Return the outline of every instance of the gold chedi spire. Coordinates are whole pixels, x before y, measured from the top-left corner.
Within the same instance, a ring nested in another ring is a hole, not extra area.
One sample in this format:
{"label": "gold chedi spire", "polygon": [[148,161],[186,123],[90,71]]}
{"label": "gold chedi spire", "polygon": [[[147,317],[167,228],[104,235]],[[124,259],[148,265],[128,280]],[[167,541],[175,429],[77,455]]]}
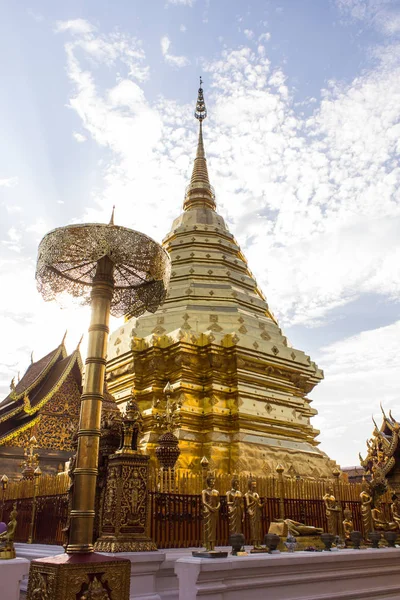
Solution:
{"label": "gold chedi spire", "polygon": [[214,191],[209,181],[207,166],[205,155],[203,138],[202,125],[203,120],[207,117],[207,113],[202,86],[202,80],[200,76],[200,86],[198,92],[196,107],[194,114],[195,118],[199,120],[199,133],[197,150],[190,183],[186,189],[184,205],[184,210],[188,210],[192,208],[205,207],[215,209],[215,196]]}

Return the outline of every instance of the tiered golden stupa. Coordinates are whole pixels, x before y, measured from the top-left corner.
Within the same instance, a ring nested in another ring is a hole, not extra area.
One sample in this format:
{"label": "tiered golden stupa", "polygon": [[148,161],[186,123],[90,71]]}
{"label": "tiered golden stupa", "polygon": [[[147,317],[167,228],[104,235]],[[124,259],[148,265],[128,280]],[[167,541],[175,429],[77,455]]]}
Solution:
{"label": "tiered golden stupa", "polygon": [[281,462],[288,474],[306,476],[331,476],[334,463],[318,447],[316,437],[319,432],[310,425],[310,418],[317,413],[307,395],[323,377],[323,373],[305,353],[292,347],[282,332],[252,274],[238,244],[216,211],[215,194],[209,180],[203,141],[202,123],[207,114],[202,89],[200,86],[195,114],[200,126],[197,150],[191,179],[186,191],[182,213],[174,222],[163,243],[171,258],[172,272],[169,295],[158,312],[126,320],[125,324],[111,335],[107,367],[109,390],[122,406],[134,386],[138,403],[144,415],[144,447],[153,456],[160,432],[156,428],[159,401],[163,399],[162,391],[167,382],[171,382],[173,399],[182,403],[180,427],[177,433],[181,452],[177,467],[199,470],[201,457],[206,456],[212,469],[220,473],[246,472],[261,475],[273,470]]}

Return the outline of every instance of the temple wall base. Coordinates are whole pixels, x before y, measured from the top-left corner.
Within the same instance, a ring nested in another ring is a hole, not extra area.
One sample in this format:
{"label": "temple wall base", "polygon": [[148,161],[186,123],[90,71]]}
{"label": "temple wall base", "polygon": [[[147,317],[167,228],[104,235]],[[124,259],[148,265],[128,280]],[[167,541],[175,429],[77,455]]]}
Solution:
{"label": "temple wall base", "polygon": [[[131,560],[131,581],[130,600],[195,600],[200,597],[205,600],[241,600],[248,597],[254,600],[264,600],[268,598],[278,598],[282,600],[375,600],[381,598],[388,600],[399,600],[399,574],[400,548],[390,549],[345,550],[326,552],[302,552],[275,554],[262,554],[211,560],[192,558],[190,549],[176,549],[156,552],[134,553],[120,553],[115,556]],[[17,554],[35,558],[58,551],[55,546],[17,544]]]}
{"label": "temple wall base", "polygon": [[1,593],[1,600],[19,600],[20,596],[20,585],[24,576],[27,576],[30,564],[28,560],[18,557],[18,558],[7,560],[0,560],[0,571]]}
{"label": "temple wall base", "polygon": [[276,598],[280,600],[375,600],[380,597],[389,600],[399,600],[399,577],[398,564],[400,557],[400,549],[380,550],[350,550],[315,553],[301,552],[291,554],[255,555],[210,560],[187,557],[178,559],[174,567],[179,580],[179,600],[241,600],[246,597],[256,600],[262,600]]}

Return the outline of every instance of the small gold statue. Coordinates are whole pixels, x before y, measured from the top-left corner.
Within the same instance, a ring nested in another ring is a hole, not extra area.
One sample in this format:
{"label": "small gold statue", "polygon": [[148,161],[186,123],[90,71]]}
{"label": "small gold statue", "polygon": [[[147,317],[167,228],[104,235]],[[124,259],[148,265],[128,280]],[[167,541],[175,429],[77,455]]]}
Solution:
{"label": "small gold statue", "polygon": [[381,500],[378,498],[375,503],[375,507],[372,510],[372,518],[373,526],[374,530],[379,531],[398,531],[398,526],[396,522],[390,522],[385,518],[384,514],[381,509]]}
{"label": "small gold statue", "polygon": [[364,537],[367,538],[369,533],[373,530],[372,519],[372,497],[370,491],[370,487],[367,481],[364,480],[362,486],[362,491],[360,495],[361,505],[361,513],[364,532]]}
{"label": "small gold statue", "polygon": [[334,495],[334,491],[332,486],[329,486],[326,493],[323,497],[326,509],[326,515],[328,523],[328,532],[336,536],[340,536],[341,532],[341,516],[342,510],[340,505],[337,501]]}
{"label": "small gold statue", "polygon": [[207,488],[202,491],[203,523],[204,545],[207,551],[214,551],[216,542],[216,529],[218,520],[218,516],[220,508],[219,492],[214,488],[215,478],[213,475],[209,474],[206,480]]}
{"label": "small gold statue", "polygon": [[350,535],[352,531],[354,531],[353,517],[352,514],[351,510],[347,507],[346,507],[343,512],[344,516],[343,524],[343,528],[345,539],[346,540],[350,540]]}
{"label": "small gold statue", "polygon": [[0,559],[11,559],[16,558],[16,555],[13,542],[17,523],[16,516],[17,518],[17,512],[16,508],[17,504],[16,501],[13,506],[13,510],[11,511],[9,524],[8,522],[7,526],[7,530],[0,534]]}
{"label": "small gold statue", "polygon": [[396,494],[393,494],[392,497],[391,511],[391,515],[393,520],[397,525],[397,526],[400,531],[400,500]]}
{"label": "small gold statue", "polygon": [[243,498],[242,494],[239,489],[239,481],[237,476],[233,476],[231,483],[232,489],[226,492],[226,497],[228,510],[229,524],[229,531],[230,535],[237,533],[242,533],[243,511]]}
{"label": "small gold statue", "polygon": [[264,503],[261,500],[256,490],[257,483],[255,479],[251,477],[248,481],[248,490],[245,495],[245,501],[247,514],[249,515],[250,533],[251,542],[254,548],[254,549],[261,548],[263,536],[262,529],[262,508]]}

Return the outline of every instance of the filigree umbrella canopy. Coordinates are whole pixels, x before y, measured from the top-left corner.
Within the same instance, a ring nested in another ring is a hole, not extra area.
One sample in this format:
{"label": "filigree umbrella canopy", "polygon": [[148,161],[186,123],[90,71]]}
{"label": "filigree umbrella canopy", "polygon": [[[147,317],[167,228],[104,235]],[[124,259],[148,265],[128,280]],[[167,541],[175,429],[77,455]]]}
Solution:
{"label": "filigree umbrella canopy", "polygon": [[106,256],[113,262],[114,293],[111,303],[111,314],[117,317],[126,314],[137,317],[146,311],[155,312],[165,298],[170,276],[170,260],[168,254],[153,240],[144,234],[121,226],[101,224],[78,224],[55,229],[46,234],[39,246],[36,274],[37,286],[45,300],[53,300],[62,292],[67,292],[75,297],[79,297],[82,304],[90,304],[90,293],[98,261]]}

